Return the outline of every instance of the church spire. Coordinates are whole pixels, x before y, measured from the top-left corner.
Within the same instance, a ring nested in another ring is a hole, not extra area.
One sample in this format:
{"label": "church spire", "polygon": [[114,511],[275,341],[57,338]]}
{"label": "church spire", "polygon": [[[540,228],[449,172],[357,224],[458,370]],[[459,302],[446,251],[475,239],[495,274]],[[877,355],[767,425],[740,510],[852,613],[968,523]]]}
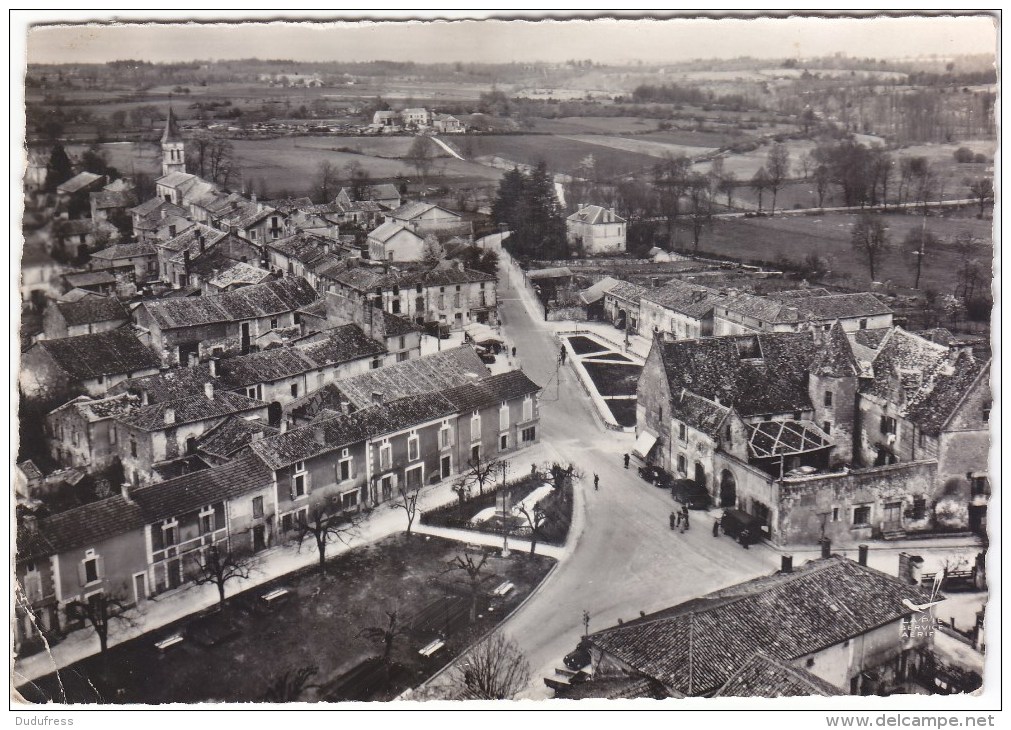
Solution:
{"label": "church spire", "polygon": [[180,142],[181,138],[175,119],[170,102],[164,131],[161,140],[163,144],[167,142]]}

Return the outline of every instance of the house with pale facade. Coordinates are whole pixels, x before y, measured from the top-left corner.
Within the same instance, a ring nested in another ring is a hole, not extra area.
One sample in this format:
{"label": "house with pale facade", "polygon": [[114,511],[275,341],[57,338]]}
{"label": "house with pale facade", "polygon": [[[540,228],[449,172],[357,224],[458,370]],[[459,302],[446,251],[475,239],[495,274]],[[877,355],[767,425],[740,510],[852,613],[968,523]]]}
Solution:
{"label": "house with pale facade", "polygon": [[789,292],[761,297],[743,293],[728,296],[715,308],[713,332],[716,336],[765,332],[783,332],[798,331],[812,326],[827,329],[838,320],[845,331],[851,332],[862,329],[887,329],[893,324],[893,311],[872,294],[865,292],[842,294],[820,294],[818,290],[812,290],[809,296],[803,291]]}
{"label": "house with pale facade", "polygon": [[623,253],[626,249],[627,221],[614,213],[614,208],[604,208],[600,206],[579,204],[576,212],[566,218],[567,237],[571,248],[586,255],[612,253]]}

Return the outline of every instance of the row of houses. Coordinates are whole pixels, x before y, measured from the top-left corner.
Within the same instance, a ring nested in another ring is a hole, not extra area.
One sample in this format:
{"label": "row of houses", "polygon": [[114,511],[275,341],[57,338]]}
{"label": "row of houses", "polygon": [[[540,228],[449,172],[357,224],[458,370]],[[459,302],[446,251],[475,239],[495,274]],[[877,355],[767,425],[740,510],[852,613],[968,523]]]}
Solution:
{"label": "row of houses", "polygon": [[775,332],[671,341],[655,338],[637,387],[637,455],[678,477],[696,480],[722,507],[739,509],[757,520],[765,537],[777,544],[810,544],[824,538],[854,540],[900,537],[921,530],[984,530],[990,489],[985,467],[989,446],[990,356],[955,343],[943,345],[898,327],[847,332],[838,320],[827,331],[817,326],[798,332]]}
{"label": "row of houses", "polygon": [[374,112],[372,123],[368,129],[375,132],[388,133],[401,132],[407,130],[415,131],[431,129],[440,133],[459,133],[465,131],[465,127],[459,119],[451,115],[436,113],[423,108],[406,108],[400,111],[382,110]]}
{"label": "row of houses", "polygon": [[711,336],[739,335],[776,332],[794,332],[814,327],[826,330],[837,320],[846,332],[887,329],[893,325],[893,311],[871,293],[833,293],[821,288],[790,290],[759,296],[733,291],[723,291],[677,279],[658,287],[649,287],[608,277],[580,294],[590,319],[604,319],[629,332],[650,339],[660,336],[670,339],[687,339]]}
{"label": "row of houses", "polygon": [[[96,421],[107,421],[105,440],[124,460],[127,470],[142,461],[148,444],[167,443],[168,435],[221,460],[216,466],[137,487],[126,483],[120,494],[44,518],[24,517],[18,529],[17,577],[26,598],[17,608],[16,641],[18,647],[45,633],[73,630],[64,610],[73,601],[86,601],[98,593],[115,594],[127,603],[142,604],[159,593],[179,587],[192,578],[210,546],[237,553],[254,553],[296,536],[300,527],[323,513],[334,515],[357,513],[465,472],[470,464],[532,444],[539,438],[538,386],[518,370],[490,376],[471,350],[469,356],[484,372],[448,388],[441,378],[437,390],[371,398],[359,408],[324,412],[307,425],[278,431],[264,425],[266,404],[239,395],[218,393],[210,385],[203,399],[170,400],[136,407],[136,396],[126,394],[101,401],[75,401],[71,409],[90,411]],[[205,422],[212,409],[218,423],[198,436],[192,425]],[[444,364],[430,369],[430,378],[447,371]]]}

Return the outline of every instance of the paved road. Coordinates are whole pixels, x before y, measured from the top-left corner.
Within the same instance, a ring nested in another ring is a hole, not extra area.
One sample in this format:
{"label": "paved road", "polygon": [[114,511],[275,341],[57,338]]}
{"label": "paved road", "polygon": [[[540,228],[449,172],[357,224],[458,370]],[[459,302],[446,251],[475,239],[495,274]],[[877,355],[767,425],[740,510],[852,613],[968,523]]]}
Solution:
{"label": "paved road", "polygon": [[[541,399],[541,437],[586,474],[576,501],[577,514],[570,543],[561,564],[536,595],[504,625],[503,630],[519,642],[533,669],[533,681],[524,696],[534,698],[552,695],[542,681],[575,646],[582,631],[582,610],[590,612],[590,631],[615,624],[618,618],[628,619],[770,571],[778,567],[779,554],[760,546],[745,551],[726,537],[712,538],[712,519],[695,512],[691,530],[683,535],[669,530],[668,515],[674,505],[668,492],[646,485],[633,470],[623,469],[621,455],[633,447],[633,435],[605,430],[596,421],[573,373],[566,367],[556,371],[557,344],[548,325],[531,317],[505,274],[501,278],[499,311],[507,336],[516,344],[523,368],[534,381],[546,386]],[[600,491],[592,490],[593,473],[600,475]]]}

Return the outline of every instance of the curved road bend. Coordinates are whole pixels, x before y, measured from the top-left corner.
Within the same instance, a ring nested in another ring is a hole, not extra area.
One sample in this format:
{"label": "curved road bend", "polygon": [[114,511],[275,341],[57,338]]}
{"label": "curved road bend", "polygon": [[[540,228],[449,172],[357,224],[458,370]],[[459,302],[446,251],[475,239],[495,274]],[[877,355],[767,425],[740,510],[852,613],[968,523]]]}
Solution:
{"label": "curved road bend", "polygon": [[[545,698],[553,694],[542,682],[575,646],[582,632],[582,610],[590,612],[590,632],[639,616],[640,611],[651,612],[779,568],[779,555],[760,545],[745,551],[727,537],[712,538],[712,517],[694,511],[691,531],[683,534],[669,530],[668,516],[674,505],[668,492],[646,485],[632,468],[624,470],[621,456],[633,448],[633,435],[605,430],[591,412],[592,407],[569,368],[562,368],[555,379],[558,344],[544,323],[531,317],[504,270],[499,281],[499,312],[503,327],[515,345],[523,370],[544,389],[541,396],[541,439],[552,444],[561,456],[581,469],[587,477],[579,484],[573,528],[562,563],[533,598],[505,623],[502,629],[519,643],[531,665],[532,683],[522,697]],[[592,474],[600,474],[600,491],[593,491]]]}

